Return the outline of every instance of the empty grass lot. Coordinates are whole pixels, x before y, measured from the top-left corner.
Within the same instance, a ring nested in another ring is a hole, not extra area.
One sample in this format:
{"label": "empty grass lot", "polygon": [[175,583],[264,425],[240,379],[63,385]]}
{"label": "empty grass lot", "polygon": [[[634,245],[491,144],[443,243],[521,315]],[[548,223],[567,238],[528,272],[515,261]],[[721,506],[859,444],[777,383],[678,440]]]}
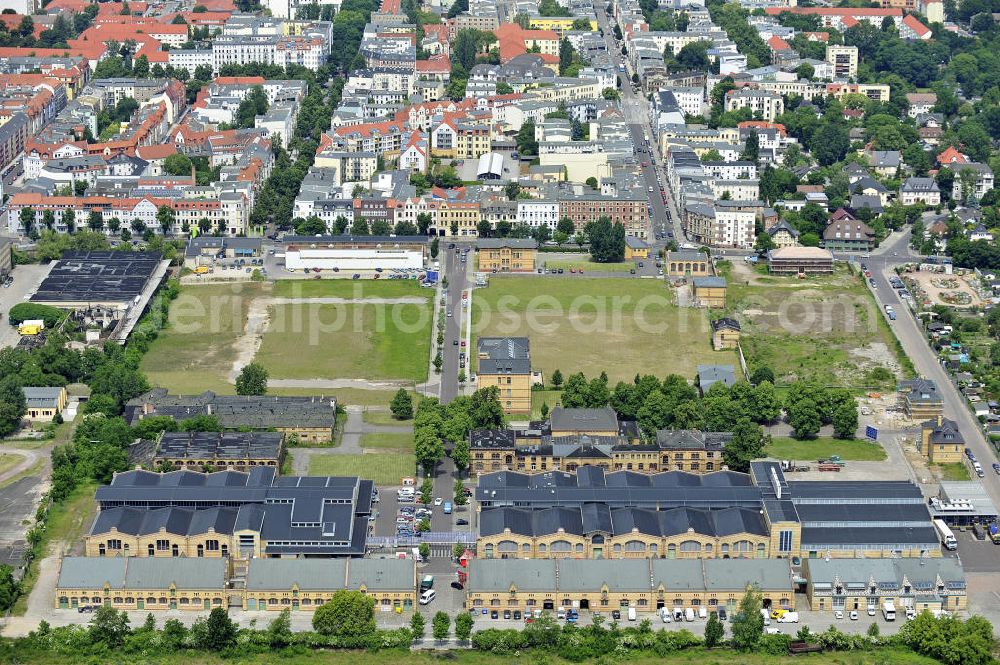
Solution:
{"label": "empty grass lot", "polygon": [[802,280],[791,277],[763,277],[738,264],[731,267],[726,314],[735,316],[743,326],[742,345],[750,367],[768,366],[775,372],[777,386],[786,385],[800,379],[814,380],[822,384],[847,387],[859,393],[868,388],[888,389],[893,383],[882,385],[865,375],[879,365],[897,373],[909,374],[906,359],[898,356],[893,335],[882,322],[878,307],[859,278],[846,268],[838,268],[833,275],[812,277]]}
{"label": "empty grass lot", "polygon": [[377,425],[388,425],[397,426],[412,425],[412,419],[408,420],[399,420],[394,417],[390,411],[383,411],[365,410],[362,415],[365,423]]}
{"label": "empty grass lot", "polygon": [[244,330],[250,300],[264,294],[264,284],[242,284],[238,286],[224,285],[184,286],[177,300],[171,306],[168,327],[161,332],[143,358],[141,366],[151,385],[164,387],[176,393],[197,394],[207,389],[223,393],[234,393],[234,388],[226,377],[237,355],[234,344]]}
{"label": "empty grass lot", "polygon": [[558,367],[565,376],[580,371],[592,378],[606,370],[612,386],[618,381],[629,381],[638,373],[650,373],[660,376],[675,373],[693,379],[698,363],[738,364],[734,352],[716,352],[711,349],[710,329],[705,309],[680,308],[673,304],[673,295],[662,281],[613,278],[554,279],[550,277],[491,277],[488,288],[477,289],[473,298],[474,332],[476,336],[529,336],[533,369],[542,371],[547,380]]}
{"label": "empty grass lot", "polygon": [[579,270],[582,268],[585,274],[592,272],[622,272],[627,273],[636,267],[635,263],[629,262],[607,263],[597,263],[590,261],[582,257],[579,261],[567,260],[544,261],[545,266],[548,270],[563,268],[567,273],[572,268]]}
{"label": "empty grass lot", "polygon": [[414,444],[414,435],[410,433],[376,432],[378,433],[366,433],[361,435],[360,446],[364,449],[388,449],[404,451],[412,451]]}
{"label": "empty grass lot", "polygon": [[429,300],[434,290],[421,288],[415,280],[362,280],[340,279],[308,280],[275,280],[272,295],[279,297],[301,297],[308,298],[319,297],[372,298],[421,297]]}
{"label": "empty grass lot", "polygon": [[[237,345],[249,342],[242,338],[251,302],[258,297],[303,297],[385,298],[418,297],[427,304],[280,305],[269,310],[271,318],[255,360],[263,363],[273,378],[303,378],[391,379],[417,382],[426,379],[430,339],[430,292],[406,281],[355,282],[351,280],[284,281],[274,283],[227,285],[185,286],[171,308],[168,324],[143,359],[141,367],[152,384],[183,394],[199,393],[207,389],[223,394],[233,394],[234,387],[227,377],[237,356]],[[388,404],[392,392],[356,390],[337,395],[343,404]],[[315,394],[315,390],[285,392],[276,390],[274,394]],[[329,325],[340,320],[342,325]]]}
{"label": "empty grass lot", "polygon": [[282,379],[337,378],[392,379],[423,381],[427,376],[430,339],[431,313],[429,304],[312,304],[304,306],[294,304],[274,306],[271,310],[271,322],[254,359],[269,370],[271,378]]}
{"label": "empty grass lot", "polygon": [[532,411],[531,418],[534,420],[542,419],[541,410],[543,404],[547,404],[550,412],[560,401],[561,397],[561,391],[555,390],[537,390],[532,392]]}
{"label": "empty grass lot", "polygon": [[781,459],[812,461],[828,458],[834,455],[839,455],[844,461],[880,461],[886,459],[886,454],[884,450],[879,444],[860,439],[850,440],[844,440],[825,437],[801,441],[786,437],[774,437],[771,443],[766,449],[766,456]]}
{"label": "empty grass lot", "polygon": [[357,476],[374,480],[377,485],[398,485],[403,477],[414,475],[416,468],[415,457],[411,454],[388,453],[384,454],[338,455],[314,455],[310,461],[309,476]]}
{"label": "empty grass lot", "polygon": [[942,480],[953,481],[966,481],[971,480],[971,474],[964,462],[946,463],[945,464],[933,465],[932,468],[936,468],[940,474]]}

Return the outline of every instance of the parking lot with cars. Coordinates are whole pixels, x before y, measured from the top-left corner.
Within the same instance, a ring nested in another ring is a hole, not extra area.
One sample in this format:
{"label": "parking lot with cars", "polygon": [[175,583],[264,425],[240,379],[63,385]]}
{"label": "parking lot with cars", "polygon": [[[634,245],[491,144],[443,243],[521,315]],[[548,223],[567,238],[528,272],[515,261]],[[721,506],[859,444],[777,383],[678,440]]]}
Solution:
{"label": "parking lot with cars", "polygon": [[16,345],[20,339],[16,327],[10,325],[7,314],[13,306],[22,302],[26,302],[35,291],[49,272],[51,265],[31,265],[16,265],[12,272],[10,281],[4,283],[0,289],[0,348]]}

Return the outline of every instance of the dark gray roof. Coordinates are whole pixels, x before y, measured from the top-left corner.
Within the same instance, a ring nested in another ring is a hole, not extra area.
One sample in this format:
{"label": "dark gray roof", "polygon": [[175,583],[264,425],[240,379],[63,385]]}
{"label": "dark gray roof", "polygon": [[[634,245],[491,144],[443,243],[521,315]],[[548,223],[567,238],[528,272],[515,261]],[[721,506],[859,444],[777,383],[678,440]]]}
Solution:
{"label": "dark gray roof", "polygon": [[[206,528],[214,523],[231,530],[253,529],[268,543],[267,552],[273,554],[361,555],[365,550],[368,530],[368,517],[372,509],[373,481],[351,477],[309,477],[289,476],[275,478],[275,468],[259,466],[247,473],[228,471],[206,474],[188,471],[179,471],[163,474],[138,470],[118,473],[109,485],[98,488],[95,497],[101,509],[92,532],[103,533],[113,525],[132,531],[157,530],[162,525],[179,533]],[[220,508],[236,511],[234,516],[210,512]]]}
{"label": "dark gray roof", "polygon": [[800,233],[785,220],[782,220],[767,230],[767,233],[772,237],[780,231],[785,231],[790,234],[794,238],[798,239]]}
{"label": "dark gray roof", "polygon": [[924,527],[803,527],[801,531],[801,548],[805,551],[811,550],[820,551],[829,545],[838,549],[857,545],[860,550],[866,546],[884,546],[901,545],[901,549],[908,549],[921,546],[929,550],[935,550],[940,546],[935,528],[929,525]]}
{"label": "dark gray roof", "polygon": [[712,321],[712,325],[713,331],[717,331],[721,329],[727,329],[739,331],[742,329],[739,322],[734,319],[725,317]]}
{"label": "dark gray roof", "polygon": [[333,397],[250,396],[218,395],[211,391],[191,396],[171,395],[164,389],[155,389],[128,402],[125,409],[125,418],[133,425],[146,416],[166,415],[181,421],[201,415],[215,415],[224,429],[319,428],[333,428],[335,421],[335,401]]}
{"label": "dark gray roof", "polygon": [[477,349],[479,361],[478,374],[529,374],[531,370],[529,341],[527,337],[481,337],[477,343]]}
{"label": "dark gray roof", "polygon": [[255,459],[263,459],[278,460],[284,435],[279,432],[164,432],[160,440],[156,458],[228,459],[232,460]]}
{"label": "dark gray roof", "polygon": [[942,402],[942,398],[936,386],[935,382],[929,379],[919,378],[911,380],[904,380],[899,383],[899,390],[905,393],[908,400],[912,403],[927,403],[936,404]]}
{"label": "dark gray roof", "polygon": [[748,475],[729,471],[701,474],[673,471],[653,474],[625,471],[606,472],[599,467],[583,466],[576,473],[556,472],[529,474],[507,471],[481,475],[475,498],[485,507],[496,506],[548,507],[553,506],[578,507],[591,502],[604,503],[613,508],[619,507],[666,508],[686,506],[708,508],[746,507],[759,509],[761,502],[761,490],[753,485]]}
{"label": "dark gray roof", "polygon": [[656,442],[658,447],[662,449],[703,450],[721,451],[732,438],[732,433],[716,432],[703,432],[699,430],[657,430],[656,435]]}
{"label": "dark gray roof", "polygon": [[141,294],[157,268],[162,256],[156,252],[138,252],[94,251],[90,252],[65,252],[60,260],[56,262],[31,299],[35,302],[51,303],[89,301],[98,302],[126,302]]}
{"label": "dark gray roof", "polygon": [[536,240],[528,238],[479,238],[476,243],[477,249],[494,249],[507,248],[530,249],[537,249],[538,245]]}
{"label": "dark gray roof", "polygon": [[923,424],[923,429],[932,429],[929,439],[931,443],[940,444],[956,443],[960,444],[964,442],[964,438],[956,422],[950,419],[942,418],[939,424],[936,420],[929,421]]}
{"label": "dark gray roof", "polygon": [[100,511],[91,528],[90,535],[106,534],[115,528],[120,533],[138,536],[155,533],[164,527],[168,533],[188,536],[206,533],[210,530],[220,534],[231,534],[240,508],[212,508],[200,510],[173,507],[150,510],[139,508],[117,507]]}
{"label": "dark gray roof", "polygon": [[477,429],[471,431],[469,435],[470,448],[497,448],[514,449],[516,442],[516,434],[513,430],[487,429]]}
{"label": "dark gray roof", "polygon": [[618,423],[617,416],[614,410],[608,407],[602,408],[571,408],[555,407],[550,414],[550,420],[552,431],[618,431]]}

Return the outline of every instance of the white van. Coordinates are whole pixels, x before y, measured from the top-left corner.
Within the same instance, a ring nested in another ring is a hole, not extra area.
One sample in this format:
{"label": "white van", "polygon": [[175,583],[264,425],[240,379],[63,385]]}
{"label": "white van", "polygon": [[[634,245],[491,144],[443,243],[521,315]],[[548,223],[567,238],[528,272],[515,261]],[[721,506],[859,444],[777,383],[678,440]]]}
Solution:
{"label": "white van", "polygon": [[695,611],[691,608],[685,608],[685,620],[688,622],[693,622],[695,619]]}
{"label": "white van", "polygon": [[762,608],[760,611],[763,617],[763,626],[770,626],[771,624],[770,617],[767,610]]}
{"label": "white van", "polygon": [[436,591],[433,589],[426,589],[421,595],[419,599],[419,604],[426,605],[430,603],[435,599],[436,595]]}
{"label": "white van", "polygon": [[627,615],[628,621],[636,621],[637,615],[635,607],[628,607]]}

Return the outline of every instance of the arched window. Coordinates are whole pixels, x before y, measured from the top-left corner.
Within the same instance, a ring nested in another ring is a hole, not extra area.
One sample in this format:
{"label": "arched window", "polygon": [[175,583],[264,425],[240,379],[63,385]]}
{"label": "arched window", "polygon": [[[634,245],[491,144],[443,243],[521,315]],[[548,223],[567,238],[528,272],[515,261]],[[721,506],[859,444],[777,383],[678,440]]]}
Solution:
{"label": "arched window", "polygon": [[701,544],[697,541],[692,540],[683,541],[680,545],[680,551],[684,553],[695,553],[701,551]]}
{"label": "arched window", "polygon": [[497,547],[499,552],[506,553],[517,552],[518,546],[516,542],[508,540],[504,540],[499,542]]}
{"label": "arched window", "polygon": [[625,543],[625,552],[645,552],[646,548],[646,544],[644,542],[637,540],[630,540]]}
{"label": "arched window", "polygon": [[570,542],[563,540],[558,540],[551,543],[550,549],[552,553],[567,553],[572,551],[572,545]]}

